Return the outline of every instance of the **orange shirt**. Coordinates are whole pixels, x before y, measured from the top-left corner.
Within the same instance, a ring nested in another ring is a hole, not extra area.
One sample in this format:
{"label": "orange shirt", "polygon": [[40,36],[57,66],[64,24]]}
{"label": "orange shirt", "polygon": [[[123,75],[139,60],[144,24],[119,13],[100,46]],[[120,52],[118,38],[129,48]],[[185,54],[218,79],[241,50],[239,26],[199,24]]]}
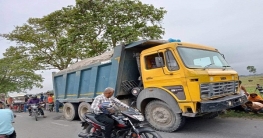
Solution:
{"label": "orange shirt", "polygon": [[49,96],[48,99],[48,103],[53,103],[53,100],[52,96]]}
{"label": "orange shirt", "polygon": [[253,102],[257,102],[258,101],[263,100],[261,97],[262,96],[257,95],[257,96],[253,98],[250,96],[248,96],[248,100]]}

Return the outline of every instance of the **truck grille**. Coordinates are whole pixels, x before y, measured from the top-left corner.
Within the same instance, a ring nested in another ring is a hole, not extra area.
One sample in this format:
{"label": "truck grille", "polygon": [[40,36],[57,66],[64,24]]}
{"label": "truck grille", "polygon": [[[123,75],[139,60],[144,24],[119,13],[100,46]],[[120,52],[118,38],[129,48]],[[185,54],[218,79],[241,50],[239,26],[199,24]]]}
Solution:
{"label": "truck grille", "polygon": [[238,87],[238,81],[232,81],[230,82],[226,82],[210,83],[202,84],[200,85],[201,97],[202,99],[220,97],[231,93],[235,93],[237,91]]}

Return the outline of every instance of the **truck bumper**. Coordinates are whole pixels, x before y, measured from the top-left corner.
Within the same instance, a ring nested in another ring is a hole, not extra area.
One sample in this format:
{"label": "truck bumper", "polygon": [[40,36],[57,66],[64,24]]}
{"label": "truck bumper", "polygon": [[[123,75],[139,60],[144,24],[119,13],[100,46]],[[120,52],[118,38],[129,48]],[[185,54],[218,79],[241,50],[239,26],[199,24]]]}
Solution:
{"label": "truck bumper", "polygon": [[244,104],[247,100],[246,96],[236,95],[232,95],[230,96],[229,96],[221,98],[214,100],[204,101],[200,102],[200,111],[199,109],[200,113],[202,113],[214,112],[221,111],[227,109]]}

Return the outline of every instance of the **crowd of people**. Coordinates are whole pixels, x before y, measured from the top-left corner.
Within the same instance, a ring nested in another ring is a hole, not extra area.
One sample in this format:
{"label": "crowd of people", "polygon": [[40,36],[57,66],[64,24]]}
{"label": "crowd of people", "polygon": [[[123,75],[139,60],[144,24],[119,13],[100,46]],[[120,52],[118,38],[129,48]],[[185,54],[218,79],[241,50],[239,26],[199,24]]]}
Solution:
{"label": "crowd of people", "polygon": [[[254,92],[250,93],[248,93],[245,87],[241,85],[242,83],[242,81],[239,81],[240,93],[241,95],[245,95],[247,98],[247,102],[244,104],[240,106],[233,108],[232,109],[236,111],[239,111],[252,112],[256,114],[261,113],[263,113],[263,99],[259,94],[263,92],[263,90],[262,86],[259,85],[261,84],[257,84],[256,88],[255,88]],[[258,92],[258,93],[255,92],[259,91]]]}
{"label": "crowd of people", "polygon": [[[16,138],[16,132],[12,124],[14,122],[14,118],[15,116],[12,110],[13,108],[14,99],[11,97],[6,98],[8,99],[2,98],[0,95],[0,115],[1,113],[0,120],[0,138],[4,137],[5,138]],[[37,95],[25,95],[24,98],[24,112],[29,112],[29,116],[31,116],[31,111],[30,104],[36,104],[45,103],[46,106],[44,107],[46,110],[53,111],[54,104],[53,100],[54,96],[53,93],[46,92],[48,93],[44,94],[40,94],[39,98]],[[40,105],[38,110],[39,110],[41,115],[45,118],[44,112]]]}
{"label": "crowd of people", "polygon": [[54,107],[54,94],[52,93],[47,92],[45,95],[41,93],[38,99],[37,95],[28,95],[30,96],[25,95],[24,113],[25,112],[26,112],[28,108],[29,110],[28,110],[30,112],[30,110],[29,108],[31,108],[27,105],[34,104],[44,103],[44,109],[48,110],[48,111],[52,112]]}
{"label": "crowd of people", "polygon": [[[30,110],[29,108],[30,108],[29,104],[32,104],[32,102],[37,104],[40,103],[44,103],[44,109],[48,110],[48,111],[52,112],[54,107],[54,94],[49,92],[45,93],[41,93],[38,97],[37,95],[33,95],[29,94],[30,95],[24,95],[24,101],[20,106],[19,108],[22,108],[21,112],[26,112]],[[14,99],[12,97],[8,97],[5,101],[6,101],[6,105],[11,109],[14,111]],[[4,101],[3,99],[2,101]]]}

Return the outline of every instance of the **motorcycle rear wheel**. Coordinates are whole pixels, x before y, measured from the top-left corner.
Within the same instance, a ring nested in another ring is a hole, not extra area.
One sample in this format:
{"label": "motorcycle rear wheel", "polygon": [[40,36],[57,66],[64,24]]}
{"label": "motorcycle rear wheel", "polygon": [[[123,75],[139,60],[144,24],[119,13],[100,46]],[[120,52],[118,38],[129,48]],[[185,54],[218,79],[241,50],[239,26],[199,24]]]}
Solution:
{"label": "motorcycle rear wheel", "polygon": [[93,132],[95,128],[91,125],[90,125],[86,128],[85,133],[86,133],[93,136],[97,138],[97,137],[100,138],[104,138],[105,137],[103,132],[99,131]]}

